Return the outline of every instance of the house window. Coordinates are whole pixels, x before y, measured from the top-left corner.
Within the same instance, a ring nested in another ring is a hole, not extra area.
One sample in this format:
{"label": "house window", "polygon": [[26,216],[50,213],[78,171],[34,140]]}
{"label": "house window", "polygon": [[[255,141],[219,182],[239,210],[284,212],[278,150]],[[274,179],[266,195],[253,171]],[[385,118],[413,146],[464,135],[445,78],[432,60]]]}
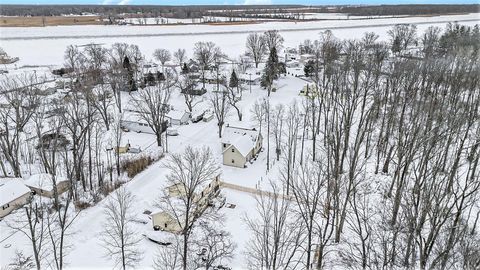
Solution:
{"label": "house window", "polygon": [[234,163],[234,159],[232,159],[232,163]]}
{"label": "house window", "polygon": [[226,147],[228,146],[225,144],[223,144],[224,149]]}
{"label": "house window", "polygon": [[9,208],[9,204],[7,204],[3,206],[2,209],[4,210],[8,208]]}
{"label": "house window", "polygon": [[232,152],[236,152],[235,151],[232,147]]}
{"label": "house window", "polygon": [[165,222],[164,227],[167,228],[167,223],[166,224]]}

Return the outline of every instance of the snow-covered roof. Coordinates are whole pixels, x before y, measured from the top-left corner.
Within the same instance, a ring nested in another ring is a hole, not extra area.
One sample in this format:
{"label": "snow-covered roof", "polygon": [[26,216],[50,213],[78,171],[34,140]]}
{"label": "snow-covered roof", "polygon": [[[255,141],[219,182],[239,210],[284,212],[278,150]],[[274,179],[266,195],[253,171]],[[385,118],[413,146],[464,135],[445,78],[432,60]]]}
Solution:
{"label": "snow-covered roof", "polygon": [[250,151],[254,148],[255,142],[251,140],[252,139],[247,136],[241,136],[237,138],[231,143],[231,146],[225,149],[225,151],[229,151],[231,148],[231,147],[235,147],[239,152],[242,156],[246,157]]}
{"label": "snow-covered roof", "polygon": [[125,111],[122,117],[121,121],[127,121],[131,122],[148,124],[138,113],[131,111],[125,110]]}
{"label": "snow-covered roof", "polygon": [[252,141],[256,141],[258,136],[258,131],[252,128],[244,127],[243,127],[226,126],[224,129],[221,142],[223,143],[230,144],[237,140],[238,137],[244,136],[248,137]]}
{"label": "snow-covered roof", "polygon": [[14,178],[16,179],[12,179],[3,181],[4,179],[0,182],[0,206],[2,206],[9,203],[22,196],[30,192],[30,190],[25,184],[24,185],[20,179]]}
{"label": "snow-covered roof", "polygon": [[171,119],[178,119],[178,120],[182,119],[185,115],[186,113],[188,116],[188,112],[184,111],[176,111],[172,110],[166,114],[167,117]]}
{"label": "snow-covered roof", "polygon": [[[53,190],[53,183],[52,179],[53,179],[52,175],[47,173],[41,173],[39,174],[35,174],[31,176],[25,181],[25,185],[30,186],[28,187],[36,188],[44,190],[49,190],[47,191]],[[56,184],[67,181],[68,180],[64,178],[56,175],[55,180]]]}

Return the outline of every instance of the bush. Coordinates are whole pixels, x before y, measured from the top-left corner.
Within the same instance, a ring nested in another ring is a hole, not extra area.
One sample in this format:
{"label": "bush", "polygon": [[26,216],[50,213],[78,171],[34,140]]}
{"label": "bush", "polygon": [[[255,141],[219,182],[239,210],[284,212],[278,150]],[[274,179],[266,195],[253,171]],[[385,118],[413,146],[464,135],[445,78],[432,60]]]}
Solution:
{"label": "bush", "polygon": [[144,170],[151,164],[155,161],[153,158],[149,156],[144,156],[135,159],[127,160],[122,161],[121,166],[121,168],[122,172],[126,172],[128,177],[132,178],[133,177]]}

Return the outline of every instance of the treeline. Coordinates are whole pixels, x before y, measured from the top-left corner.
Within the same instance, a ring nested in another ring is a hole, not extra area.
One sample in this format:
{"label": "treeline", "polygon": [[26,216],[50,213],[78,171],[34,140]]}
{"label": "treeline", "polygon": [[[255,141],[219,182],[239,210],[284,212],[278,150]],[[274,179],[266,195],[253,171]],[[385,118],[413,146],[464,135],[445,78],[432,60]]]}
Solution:
{"label": "treeline", "polygon": [[[200,17],[208,14],[208,11],[215,10],[231,10],[238,9],[238,6],[211,6],[207,5],[199,6],[171,6],[149,5],[2,5],[0,11],[0,15],[7,16],[58,16],[66,14],[72,14],[79,15],[87,13],[106,15],[117,15],[126,13],[131,14],[139,13],[156,14],[160,14],[177,18],[191,18]],[[255,10],[272,8],[272,6],[251,5],[253,6],[242,6],[243,10],[247,9]],[[275,6],[275,8],[287,8],[302,7],[299,5],[287,5],[283,6]]]}
{"label": "treeline", "polygon": [[460,13],[472,13],[480,11],[480,5],[476,4],[464,5],[391,5],[369,6],[345,6],[340,9],[341,12],[346,13],[353,16],[394,15],[435,15],[439,14]]}
{"label": "treeline", "polygon": [[150,14],[153,16],[159,16],[181,18],[195,18],[210,15],[240,17],[244,17],[257,16],[263,13],[270,13],[274,15],[280,13],[299,13],[312,12],[325,13],[338,12],[347,13],[354,16],[395,15],[427,15],[457,13],[480,12],[480,5],[476,4],[461,4],[459,5],[390,5],[368,6],[337,6],[333,8],[325,6],[279,5],[245,5],[240,8],[236,5],[212,5],[178,6],[144,5],[2,5],[0,11],[0,15],[5,16],[58,16],[66,14],[70,14],[79,15],[88,13],[104,15],[137,14]]}

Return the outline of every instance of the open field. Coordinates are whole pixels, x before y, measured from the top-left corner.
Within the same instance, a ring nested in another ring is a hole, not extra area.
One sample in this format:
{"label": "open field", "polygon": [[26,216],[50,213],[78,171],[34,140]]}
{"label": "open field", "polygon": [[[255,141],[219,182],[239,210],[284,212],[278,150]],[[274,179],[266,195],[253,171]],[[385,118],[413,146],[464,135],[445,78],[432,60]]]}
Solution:
{"label": "open field", "polygon": [[96,25],[103,24],[100,16],[32,16],[30,17],[0,17],[0,27],[39,27],[48,26],[71,25]]}

